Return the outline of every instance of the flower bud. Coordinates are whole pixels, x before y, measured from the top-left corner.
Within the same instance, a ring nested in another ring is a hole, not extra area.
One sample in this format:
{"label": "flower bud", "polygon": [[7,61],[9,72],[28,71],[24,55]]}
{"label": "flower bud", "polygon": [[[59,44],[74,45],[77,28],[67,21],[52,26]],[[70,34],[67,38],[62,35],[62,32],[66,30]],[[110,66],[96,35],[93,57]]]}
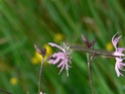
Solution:
{"label": "flower bud", "polygon": [[42,49],[38,47],[38,46],[34,44],[34,46],[37,52],[41,55],[42,55],[43,58],[46,54],[46,48],[45,47]]}

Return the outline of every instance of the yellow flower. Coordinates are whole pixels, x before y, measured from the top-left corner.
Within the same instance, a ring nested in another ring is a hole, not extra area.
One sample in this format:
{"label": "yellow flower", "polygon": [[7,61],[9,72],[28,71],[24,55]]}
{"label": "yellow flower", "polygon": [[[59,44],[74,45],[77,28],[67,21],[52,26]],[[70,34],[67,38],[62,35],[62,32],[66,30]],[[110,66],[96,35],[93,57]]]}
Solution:
{"label": "yellow flower", "polygon": [[58,33],[54,35],[54,42],[57,42],[58,43],[64,40],[64,38],[63,34],[59,33]]}
{"label": "yellow flower", "polygon": [[[35,52],[34,56],[31,60],[33,64],[37,64],[41,63],[42,59],[42,56],[37,52]],[[43,46],[46,48],[46,52],[47,51],[45,56],[44,59],[47,59],[52,53],[53,52],[51,47],[47,44],[48,45]]]}
{"label": "yellow flower", "polygon": [[113,46],[111,42],[107,43],[106,47],[108,51],[112,51],[113,50]]}
{"label": "yellow flower", "polygon": [[47,44],[48,45],[45,45],[46,50],[47,52],[45,57],[46,57],[50,56],[53,52],[51,46]]}
{"label": "yellow flower", "polygon": [[18,83],[18,79],[16,77],[12,77],[10,80],[10,84],[12,85],[16,85]]}
{"label": "yellow flower", "polygon": [[38,64],[40,61],[41,63],[42,57],[38,52],[35,52],[35,56],[33,57],[31,61],[32,61],[33,64]]}

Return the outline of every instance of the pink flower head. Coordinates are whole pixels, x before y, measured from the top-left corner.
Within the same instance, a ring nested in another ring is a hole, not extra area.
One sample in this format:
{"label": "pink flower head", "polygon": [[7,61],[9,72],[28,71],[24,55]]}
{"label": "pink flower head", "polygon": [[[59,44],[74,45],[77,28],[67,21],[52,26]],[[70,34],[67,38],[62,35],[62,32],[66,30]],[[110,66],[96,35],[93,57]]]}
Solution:
{"label": "pink flower head", "polygon": [[40,94],[43,94],[41,91]]}
{"label": "pink flower head", "polygon": [[67,74],[67,77],[69,75],[68,71],[70,66],[68,65],[68,61],[69,63],[71,58],[69,56],[72,52],[66,44],[63,44],[63,47],[60,46],[54,43],[49,43],[50,46],[51,44],[51,46],[59,48],[62,52],[58,52],[53,54],[50,58],[50,59],[49,63],[52,64],[58,64],[56,63],[60,62],[58,66],[56,67],[61,67],[59,74],[60,74],[65,67]]}
{"label": "pink flower head", "polygon": [[39,94],[47,94],[45,93],[39,92],[41,93]]}
{"label": "pink flower head", "polygon": [[[125,56],[123,53],[123,51],[125,50],[125,48],[117,47],[117,44],[118,44],[120,38],[121,38],[121,36],[118,37],[116,37],[117,33],[112,37],[112,43],[115,48],[116,51],[112,54],[116,56],[115,59],[116,59],[115,69],[118,77],[121,75],[122,76],[123,76],[122,73],[119,70],[125,71],[124,67],[125,67],[125,63],[123,63],[123,60],[124,60],[123,56]],[[116,37],[116,38],[115,37]]]}

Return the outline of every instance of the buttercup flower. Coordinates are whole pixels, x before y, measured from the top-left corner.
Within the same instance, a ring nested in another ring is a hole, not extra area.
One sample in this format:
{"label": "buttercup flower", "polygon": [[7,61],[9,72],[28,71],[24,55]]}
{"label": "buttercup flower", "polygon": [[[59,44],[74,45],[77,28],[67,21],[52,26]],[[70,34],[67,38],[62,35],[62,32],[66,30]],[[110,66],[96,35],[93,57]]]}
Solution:
{"label": "buttercup flower", "polygon": [[12,77],[10,80],[10,84],[12,85],[16,85],[18,83],[18,79],[16,77]]}
{"label": "buttercup flower", "polygon": [[71,60],[70,55],[72,52],[69,47],[65,44],[64,43],[62,47],[54,43],[49,43],[50,46],[51,44],[51,46],[59,48],[62,52],[58,52],[53,54],[50,58],[49,63],[52,64],[58,64],[56,63],[60,62],[58,66],[57,65],[58,68],[61,67],[59,74],[60,74],[65,67],[67,75],[68,76],[69,75],[68,71],[70,66],[69,67],[68,62],[72,62],[69,60]]}
{"label": "buttercup flower", "polygon": [[31,60],[32,62],[32,64],[37,64],[41,63],[42,57],[38,52],[35,52],[34,55]]}
{"label": "buttercup flower", "polygon": [[[119,70],[125,71],[124,67],[125,67],[125,63],[123,62],[123,60],[124,59],[123,56],[125,56],[123,53],[123,51],[125,50],[125,48],[117,47],[117,44],[118,44],[120,38],[121,38],[121,36],[118,37],[116,37],[117,33],[112,37],[112,43],[115,48],[116,51],[112,54],[116,56],[115,59],[116,59],[116,64],[115,64],[115,68],[118,78],[120,75],[123,76],[123,74]],[[116,38],[115,37],[116,37]]]}

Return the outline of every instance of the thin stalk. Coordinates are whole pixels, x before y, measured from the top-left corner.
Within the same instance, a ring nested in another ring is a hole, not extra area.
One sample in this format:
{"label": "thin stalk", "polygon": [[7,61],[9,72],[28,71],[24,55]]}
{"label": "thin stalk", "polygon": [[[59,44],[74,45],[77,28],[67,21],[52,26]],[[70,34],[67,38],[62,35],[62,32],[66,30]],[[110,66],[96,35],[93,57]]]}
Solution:
{"label": "thin stalk", "polygon": [[73,50],[80,51],[82,51],[92,54],[96,55],[94,56],[101,55],[109,58],[120,57],[118,56],[113,54],[113,52],[109,52],[104,50],[97,50],[88,48],[84,48],[83,46],[78,45],[72,46],[71,44],[70,48]]}
{"label": "thin stalk", "polygon": [[39,78],[38,89],[38,94],[40,94],[41,91],[42,93],[42,73],[44,65],[44,61],[45,63],[44,59],[44,57],[41,62],[40,70],[39,74]]}
{"label": "thin stalk", "polygon": [[91,57],[88,53],[87,59],[88,57],[88,66],[89,78],[90,85],[92,94],[94,94],[94,87],[92,78],[91,65]]}
{"label": "thin stalk", "polygon": [[0,92],[3,92],[7,94],[14,94],[12,93],[7,91],[0,88]]}

